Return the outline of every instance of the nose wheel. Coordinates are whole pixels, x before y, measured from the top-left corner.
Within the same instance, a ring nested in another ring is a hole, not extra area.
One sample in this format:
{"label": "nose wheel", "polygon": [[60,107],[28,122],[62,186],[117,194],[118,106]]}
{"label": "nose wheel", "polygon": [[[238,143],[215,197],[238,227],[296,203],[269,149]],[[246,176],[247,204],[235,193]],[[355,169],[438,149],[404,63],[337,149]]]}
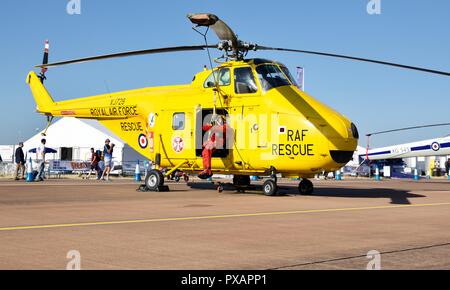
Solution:
{"label": "nose wheel", "polygon": [[277,195],[278,187],[276,181],[269,179],[270,180],[266,180],[263,185],[263,193],[267,196],[273,196]]}
{"label": "nose wheel", "polygon": [[299,184],[298,188],[301,195],[312,195],[314,191],[314,187],[312,182],[310,180],[306,179],[302,179],[302,180]]}
{"label": "nose wheel", "polygon": [[263,193],[267,196],[276,196],[278,192],[277,179],[276,172],[276,168],[272,166],[270,168],[270,179],[266,180],[263,184]]}

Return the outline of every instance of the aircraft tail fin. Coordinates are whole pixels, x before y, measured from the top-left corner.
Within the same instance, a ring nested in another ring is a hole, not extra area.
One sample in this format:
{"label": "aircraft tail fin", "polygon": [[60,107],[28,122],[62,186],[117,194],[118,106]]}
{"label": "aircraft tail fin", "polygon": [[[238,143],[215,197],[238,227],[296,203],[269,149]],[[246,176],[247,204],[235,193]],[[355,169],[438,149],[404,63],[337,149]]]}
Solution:
{"label": "aircraft tail fin", "polygon": [[29,85],[37,105],[37,111],[43,114],[50,115],[55,106],[55,102],[50,95],[35,72],[31,71],[28,75],[26,81]]}

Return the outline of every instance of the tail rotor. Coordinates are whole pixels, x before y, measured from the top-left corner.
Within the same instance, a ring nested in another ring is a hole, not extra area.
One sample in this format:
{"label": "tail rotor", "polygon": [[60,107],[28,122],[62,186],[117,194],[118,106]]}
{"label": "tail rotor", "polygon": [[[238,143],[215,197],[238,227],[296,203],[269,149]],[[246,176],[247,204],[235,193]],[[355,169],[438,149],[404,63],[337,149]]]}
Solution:
{"label": "tail rotor", "polygon": [[[44,51],[43,60],[42,64],[44,65],[48,64],[49,46],[49,42],[47,39],[45,42]],[[39,79],[41,80],[41,83],[44,83],[44,79],[45,81],[46,79],[45,73],[47,72],[48,68],[44,66],[42,68],[41,66],[41,71],[39,75]]]}

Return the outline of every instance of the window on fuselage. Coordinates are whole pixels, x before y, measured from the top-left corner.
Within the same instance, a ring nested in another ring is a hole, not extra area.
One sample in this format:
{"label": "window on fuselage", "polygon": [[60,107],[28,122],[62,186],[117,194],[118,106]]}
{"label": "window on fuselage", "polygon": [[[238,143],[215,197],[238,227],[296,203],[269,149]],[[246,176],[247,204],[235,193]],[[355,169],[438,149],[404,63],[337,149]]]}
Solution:
{"label": "window on fuselage", "polygon": [[218,82],[219,86],[226,86],[230,85],[231,81],[230,73],[230,69],[226,68],[222,69],[221,68],[219,72],[216,70],[208,76],[204,83],[204,88],[210,88],[215,87],[216,80]]}
{"label": "window on fuselage", "polygon": [[247,94],[256,93],[258,90],[254,76],[251,67],[242,67],[240,68],[236,68],[234,71],[234,77],[235,93],[238,94]]}
{"label": "window on fuselage", "polygon": [[290,85],[292,84],[289,80],[278,66],[273,64],[264,64],[257,66],[256,71],[262,87],[263,91],[266,92],[274,88]]}
{"label": "window on fuselage", "polygon": [[172,126],[173,130],[184,130],[185,126],[185,113],[179,112],[181,113],[174,113],[173,115]]}

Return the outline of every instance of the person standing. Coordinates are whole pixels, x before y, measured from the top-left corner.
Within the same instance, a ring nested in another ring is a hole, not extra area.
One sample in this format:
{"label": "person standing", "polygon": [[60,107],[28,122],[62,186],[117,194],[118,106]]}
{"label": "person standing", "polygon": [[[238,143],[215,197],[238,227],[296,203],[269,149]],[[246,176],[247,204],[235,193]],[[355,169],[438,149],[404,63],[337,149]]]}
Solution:
{"label": "person standing", "polygon": [[105,180],[105,173],[106,175],[106,180],[109,181],[110,181],[109,176],[112,166],[112,160],[113,150],[115,146],[115,144],[111,144],[109,139],[106,139],[105,142],[104,151],[103,149],[104,161],[105,169],[103,172],[101,179],[104,180]]}
{"label": "person standing", "polygon": [[36,149],[36,154],[38,166],[38,173],[35,179],[35,181],[44,181],[45,158],[46,151],[45,147],[46,141],[46,139],[42,139],[41,142],[40,146],[37,148]]}
{"label": "person standing", "polygon": [[99,171],[98,166],[99,161],[99,157],[95,151],[95,149],[93,148],[91,148],[91,156],[90,169],[88,174],[86,178],[87,179],[89,179],[93,170],[95,172],[97,173]]}
{"label": "person standing", "polygon": [[[15,161],[16,165],[15,176],[15,180],[20,180],[18,179],[24,180],[25,178],[25,158],[23,150],[23,146],[24,146],[23,142],[20,142],[15,152]],[[21,170],[21,178],[19,178],[19,173]]]}
{"label": "person standing", "polygon": [[449,175],[450,167],[450,159],[449,157],[445,163],[446,174]]}
{"label": "person standing", "polygon": [[101,150],[97,150],[97,155],[99,158],[98,167],[97,176],[97,180],[100,180],[102,176],[105,169],[102,153],[102,151]]}

